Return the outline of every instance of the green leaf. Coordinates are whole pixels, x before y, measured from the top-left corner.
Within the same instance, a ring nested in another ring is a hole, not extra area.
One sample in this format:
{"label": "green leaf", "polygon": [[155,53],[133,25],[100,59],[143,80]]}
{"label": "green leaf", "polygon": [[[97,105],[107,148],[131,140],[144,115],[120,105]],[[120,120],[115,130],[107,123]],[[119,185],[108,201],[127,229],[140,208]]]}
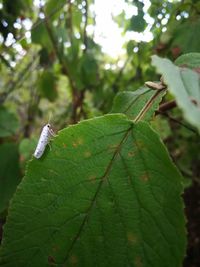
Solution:
{"label": "green leaf", "polygon": [[60,1],[54,0],[48,0],[45,6],[45,12],[46,16],[50,16],[51,17],[51,21],[57,19],[58,19],[59,15],[60,15],[60,11],[62,11],[64,6],[66,3],[66,1],[64,0],[58,0]]}
{"label": "green leaf", "polygon": [[38,140],[39,139],[33,138],[23,138],[19,145],[20,162],[21,167],[24,169],[26,161],[30,159],[33,154],[37,144]]}
{"label": "green leaf", "polygon": [[152,56],[152,64],[157,68],[157,72],[163,75],[164,81],[168,86],[168,90],[173,94],[177,102],[178,106],[182,109],[184,117],[187,120],[200,131],[200,111],[199,107],[200,101],[200,96],[199,75],[195,72],[189,69],[185,68],[180,68],[174,65],[170,60],[166,59],[159,58],[158,56]]}
{"label": "green leaf", "polygon": [[12,143],[5,143],[0,145],[0,197],[0,213],[5,209],[7,208],[9,201],[13,195],[20,180],[19,159],[18,150],[16,145]]}
{"label": "green leaf", "polygon": [[15,115],[9,111],[9,110],[4,107],[0,107],[0,137],[6,137],[14,135],[17,131],[19,127],[19,122]]}
{"label": "green leaf", "polygon": [[176,62],[176,65],[189,68],[191,69],[198,70],[200,73],[200,53],[188,53],[183,55],[182,55],[176,59],[175,64]]}
{"label": "green leaf", "polygon": [[182,53],[196,52],[200,52],[200,40],[199,31],[200,25],[200,21],[199,19],[197,20],[187,20],[183,23],[179,24],[181,25],[176,26],[175,30],[173,33],[172,47],[174,47],[178,46],[181,50]]}
{"label": "green leaf", "polygon": [[142,119],[147,121],[151,120],[154,114],[155,110],[157,110],[162,99],[162,98],[166,92],[165,90],[159,91],[151,90],[151,89],[144,87],[141,88],[135,91],[126,91],[118,93],[114,99],[113,106],[111,112],[112,113],[122,113],[126,114],[129,118],[133,120],[137,118],[137,116],[141,114],[143,111],[143,115]]}
{"label": "green leaf", "polygon": [[44,47],[49,50],[47,51],[52,51],[52,43],[49,37],[49,35],[45,26],[44,21],[45,20],[38,20],[36,23],[37,26],[32,29],[31,32],[31,38],[33,43],[39,44],[43,47]]}
{"label": "green leaf", "polygon": [[56,99],[58,95],[56,87],[56,78],[53,72],[48,70],[44,70],[38,81],[38,88],[42,96],[46,98],[50,101],[52,102]]}
{"label": "green leaf", "polygon": [[84,85],[89,86],[97,85],[98,83],[98,67],[97,63],[95,59],[92,54],[87,53],[83,55],[79,63],[79,70],[81,77],[81,79],[84,84]]}
{"label": "green leaf", "polygon": [[180,267],[185,251],[185,225],[182,200],[180,196],[182,192],[181,177],[168,155],[165,148],[156,133],[144,122],[134,124],[123,115],[112,114],[82,122],[61,131],[52,143],[52,149],[47,151],[40,160],[34,159],[29,163],[26,174],[13,199],[5,227],[0,255],[0,266],[12,267],[17,266],[23,267],[48,266],[81,266],[118,267],[129,266]]}
{"label": "green leaf", "polygon": [[128,28],[129,31],[143,32],[145,29],[146,25],[146,21],[144,19],[144,12],[140,10],[138,13],[138,15],[134,16],[136,15],[133,15],[130,21],[130,24]]}

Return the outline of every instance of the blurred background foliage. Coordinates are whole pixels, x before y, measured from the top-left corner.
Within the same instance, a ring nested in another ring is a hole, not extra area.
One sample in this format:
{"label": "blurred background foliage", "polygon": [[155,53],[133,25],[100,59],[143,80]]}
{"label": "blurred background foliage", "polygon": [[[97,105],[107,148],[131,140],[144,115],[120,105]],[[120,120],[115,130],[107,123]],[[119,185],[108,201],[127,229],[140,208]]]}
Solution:
{"label": "blurred background foliage", "polygon": [[[105,50],[96,31],[98,18],[97,0],[43,0],[39,1],[23,0],[0,0],[0,69],[1,73],[0,86],[0,211],[3,224],[9,201],[25,171],[25,164],[33,153],[42,126],[47,123],[50,114],[52,114],[51,121],[56,131],[78,121],[111,112],[114,95],[125,90],[134,91],[143,85],[145,81],[160,80],[151,64],[151,55],[155,54],[169,58],[173,61],[182,54],[192,52],[200,52],[200,1],[196,0],[167,1],[115,0],[115,9],[118,5],[118,12],[111,13],[112,19],[120,34],[123,42],[121,50],[118,54],[110,56]],[[179,109],[175,108],[163,114],[155,116],[151,125],[159,132],[177,166],[185,178],[186,194],[186,210],[189,222],[193,217],[194,212],[200,212],[191,206],[193,202],[190,198],[196,198],[197,206],[199,202],[200,175],[198,167],[200,163],[199,144],[199,136],[193,128],[185,122]],[[188,248],[188,256],[185,262],[185,266],[196,266],[200,244],[200,238],[196,236],[196,226],[193,221],[188,227],[191,239]],[[106,1],[101,1],[101,10],[107,10]],[[115,50],[116,44],[113,31],[111,46]],[[169,95],[162,101],[168,101],[174,99]],[[101,32],[106,31],[105,25]]]}

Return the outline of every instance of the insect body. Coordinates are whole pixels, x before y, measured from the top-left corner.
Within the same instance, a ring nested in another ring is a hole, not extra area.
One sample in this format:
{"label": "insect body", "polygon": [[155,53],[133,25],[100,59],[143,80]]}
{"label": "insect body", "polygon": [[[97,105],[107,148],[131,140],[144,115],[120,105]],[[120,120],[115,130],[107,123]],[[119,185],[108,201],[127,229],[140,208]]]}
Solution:
{"label": "insect body", "polygon": [[46,147],[46,146],[49,142],[49,140],[51,136],[55,136],[50,124],[46,124],[43,128],[37,145],[36,149],[34,153],[34,157],[38,159],[42,156]]}

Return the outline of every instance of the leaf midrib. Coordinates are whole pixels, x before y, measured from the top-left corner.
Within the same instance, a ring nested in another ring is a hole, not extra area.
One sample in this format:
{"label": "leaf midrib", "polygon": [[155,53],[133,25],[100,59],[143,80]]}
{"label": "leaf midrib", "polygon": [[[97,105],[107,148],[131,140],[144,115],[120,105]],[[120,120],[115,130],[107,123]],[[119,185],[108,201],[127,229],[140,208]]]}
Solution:
{"label": "leaf midrib", "polygon": [[85,213],[86,214],[81,224],[77,233],[72,241],[71,245],[69,248],[62,264],[64,264],[66,263],[73,248],[76,243],[77,240],[81,234],[84,228],[85,224],[88,219],[93,208],[95,202],[97,198],[102,186],[108,175],[117,156],[120,152],[122,146],[126,139],[127,139],[128,135],[132,129],[132,124],[131,126],[127,131],[120,142],[115,151],[112,158],[109,163],[104,174],[101,179],[99,183],[96,191],[91,201],[91,203],[87,209]]}

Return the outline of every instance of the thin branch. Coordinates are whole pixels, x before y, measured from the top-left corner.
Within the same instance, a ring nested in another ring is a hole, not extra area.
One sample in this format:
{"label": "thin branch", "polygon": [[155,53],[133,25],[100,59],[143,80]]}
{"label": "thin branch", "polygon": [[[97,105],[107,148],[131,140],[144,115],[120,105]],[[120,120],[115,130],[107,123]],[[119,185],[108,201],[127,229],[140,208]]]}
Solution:
{"label": "thin branch", "polygon": [[[70,77],[68,69],[63,59],[63,55],[61,54],[58,46],[57,41],[54,36],[53,31],[52,31],[50,26],[49,23],[48,17],[45,16],[45,24],[46,28],[52,44],[54,49],[54,51],[62,67],[62,70],[63,74],[64,74],[68,77],[71,87],[74,92],[75,88],[75,85],[71,77]],[[42,7],[42,11],[44,14],[45,15],[45,13]]]}
{"label": "thin branch", "polygon": [[29,138],[31,133],[31,127],[33,124],[35,116],[34,115],[36,114],[37,110],[37,105],[39,104],[40,98],[38,94],[35,86],[31,86],[30,91],[31,96],[31,100],[29,101],[27,110],[26,115],[27,115],[27,119],[24,126],[24,136],[25,138]]}
{"label": "thin branch", "polygon": [[10,65],[9,61],[5,59],[5,57],[1,54],[0,53],[0,58],[5,65],[12,71],[13,71],[13,67]]}
{"label": "thin branch", "polygon": [[157,113],[155,114],[161,114],[159,113],[165,112],[174,108],[177,107],[177,104],[175,100],[171,100],[173,101],[166,102],[162,104],[159,106],[159,110],[155,112]]}
{"label": "thin branch", "polygon": [[182,122],[172,117],[168,114],[164,112],[158,111],[157,110],[157,115],[160,114],[158,115],[162,115],[166,117],[172,121],[184,127],[190,131],[191,131],[197,135],[199,135],[199,133],[194,129]]}
{"label": "thin branch", "polygon": [[113,91],[116,93],[118,90],[118,86],[117,86],[120,80],[123,75],[125,69],[131,59],[131,57],[128,57],[125,62],[123,66],[120,70],[117,76],[116,77],[116,78],[111,86],[112,89],[113,87]]}
{"label": "thin branch", "polygon": [[[77,110],[79,106],[79,103],[81,95],[78,94],[78,91],[74,82],[70,74],[67,66],[64,60],[63,54],[60,51],[57,41],[54,36],[53,32],[51,28],[47,17],[45,16],[45,25],[50,39],[54,49],[54,51],[62,67],[62,70],[63,74],[67,76],[71,87],[72,93],[72,123],[76,123],[77,121]],[[41,8],[41,9],[44,14],[45,15],[45,13],[42,7]]]}
{"label": "thin branch", "polygon": [[[61,5],[60,5],[51,12],[47,17],[47,19],[49,19],[62,9],[66,4],[65,2],[63,3],[62,1]],[[33,24],[32,28],[29,30],[32,31],[42,24],[43,22],[44,24],[44,20],[41,20],[37,21],[37,22]],[[10,46],[6,47],[9,48],[13,46],[15,44],[25,39],[26,38],[25,34],[24,36],[22,36],[18,38],[15,39],[15,43],[14,41]]]}
{"label": "thin branch", "polygon": [[3,104],[10,93],[21,84],[23,84],[24,81],[27,73],[28,73],[34,64],[38,56],[38,54],[35,54],[32,59],[26,67],[19,73],[18,78],[16,81],[10,81],[3,87],[7,88],[7,91],[2,93],[0,96],[0,105]]}

